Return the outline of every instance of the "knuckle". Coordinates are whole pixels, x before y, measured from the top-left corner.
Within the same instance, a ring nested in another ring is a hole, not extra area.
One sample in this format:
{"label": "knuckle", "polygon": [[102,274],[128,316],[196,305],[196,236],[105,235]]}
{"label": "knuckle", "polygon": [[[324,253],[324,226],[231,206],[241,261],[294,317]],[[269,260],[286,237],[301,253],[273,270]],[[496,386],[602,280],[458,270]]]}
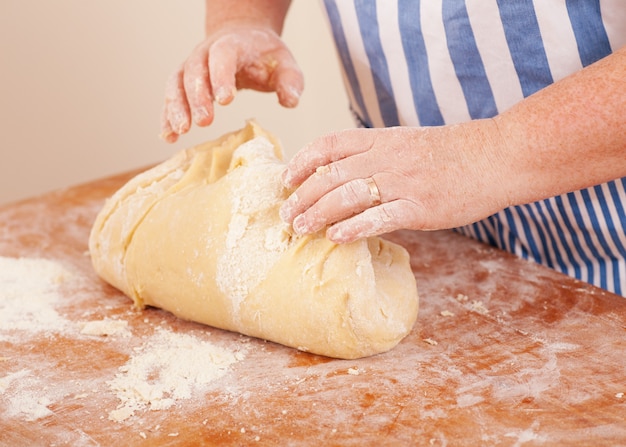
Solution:
{"label": "knuckle", "polygon": [[183,78],[182,86],[183,86],[185,92],[189,95],[189,93],[193,92],[194,88],[194,77],[191,75],[189,71],[185,71]]}
{"label": "knuckle", "polygon": [[397,220],[397,214],[395,208],[396,207],[388,206],[380,206],[379,208],[378,206],[379,212],[379,216],[381,221],[387,223],[393,222]]}
{"label": "knuckle", "polygon": [[166,100],[170,101],[174,100],[178,96],[180,89],[181,82],[183,77],[183,70],[178,70],[170,75],[166,83],[165,96],[166,94]]}
{"label": "knuckle", "polygon": [[341,189],[342,199],[346,204],[350,205],[354,205],[359,204],[362,200],[362,189],[357,181],[352,181],[344,184]]}
{"label": "knuckle", "polygon": [[323,137],[323,141],[324,147],[328,148],[329,151],[333,151],[334,153],[335,149],[339,146],[339,136],[337,132],[333,132],[333,133],[328,134]]}
{"label": "knuckle", "polygon": [[344,178],[344,174],[343,169],[341,165],[342,164],[337,162],[333,162],[327,165],[328,169],[326,174],[332,183],[333,182],[339,181]]}

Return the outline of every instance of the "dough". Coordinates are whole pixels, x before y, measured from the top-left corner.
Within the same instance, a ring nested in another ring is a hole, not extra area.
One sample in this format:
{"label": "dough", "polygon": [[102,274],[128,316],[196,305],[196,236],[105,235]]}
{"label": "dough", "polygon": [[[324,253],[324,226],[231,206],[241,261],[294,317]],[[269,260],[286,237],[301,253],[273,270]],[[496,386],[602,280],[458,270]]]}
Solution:
{"label": "dough", "polygon": [[133,178],[109,199],[95,220],[89,243],[93,265],[100,276],[132,298],[138,307],[155,306],[169,311],[182,318],[272,341],[302,350],[332,357],[351,359],[377,354],[391,349],[410,332],[417,316],[418,300],[415,278],[410,268],[408,252],[400,246],[379,238],[371,238],[344,245],[337,245],[327,240],[322,233],[297,238],[278,216],[279,206],[290,193],[281,185],[280,176],[284,168],[280,146],[276,139],[254,122],[249,122],[242,130],[228,134],[217,140],[182,151],[169,160]]}

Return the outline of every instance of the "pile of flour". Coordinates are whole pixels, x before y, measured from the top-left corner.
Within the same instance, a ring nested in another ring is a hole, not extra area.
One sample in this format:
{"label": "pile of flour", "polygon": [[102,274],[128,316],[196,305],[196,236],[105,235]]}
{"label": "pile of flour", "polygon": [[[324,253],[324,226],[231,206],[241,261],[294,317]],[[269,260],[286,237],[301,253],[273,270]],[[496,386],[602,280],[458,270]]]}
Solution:
{"label": "pile of flour", "polygon": [[42,380],[38,379],[29,369],[22,369],[0,378],[0,403],[5,403],[2,416],[7,418],[14,417],[27,421],[34,421],[52,415],[52,411],[48,407],[57,399],[63,397],[63,391],[57,388],[47,389],[45,393],[41,391],[46,388]]}
{"label": "pile of flour", "polygon": [[114,379],[107,383],[121,402],[117,408],[109,412],[109,419],[120,422],[128,418],[138,410],[161,410],[169,408],[181,399],[188,399],[205,391],[210,383],[223,376],[228,372],[230,366],[244,358],[244,353],[240,351],[233,352],[219,347],[188,334],[176,333],[163,329],[158,329],[127,363],[119,368],[119,372]]}
{"label": "pile of flour", "polygon": [[[32,337],[64,331],[72,324],[58,313],[55,307],[61,299],[60,287],[73,279],[73,275],[58,262],[40,258],[18,258],[0,257],[0,341],[11,342],[18,344],[27,343]],[[22,368],[15,371],[4,371],[0,376],[0,407],[3,417],[15,417],[27,421],[34,421],[52,414],[49,407],[54,401],[63,397],[63,391],[58,387],[47,387],[45,381],[39,377],[37,373],[29,368]],[[4,370],[1,363],[10,359],[0,357],[0,370]]]}
{"label": "pile of flour", "polygon": [[7,340],[16,332],[20,333],[18,337],[22,338],[27,335],[44,331],[53,331],[58,332],[64,329],[68,322],[55,311],[55,306],[60,298],[59,287],[73,276],[62,265],[54,261],[40,258],[14,258],[0,257],[0,341]]}

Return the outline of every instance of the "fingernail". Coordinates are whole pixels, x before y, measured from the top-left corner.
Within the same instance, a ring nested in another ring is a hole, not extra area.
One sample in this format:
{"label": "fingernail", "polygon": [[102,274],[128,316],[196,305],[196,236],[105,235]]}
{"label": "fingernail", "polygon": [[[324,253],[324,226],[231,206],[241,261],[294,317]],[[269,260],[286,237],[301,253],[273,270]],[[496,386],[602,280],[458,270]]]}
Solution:
{"label": "fingernail", "polygon": [[186,124],[186,121],[182,113],[177,113],[173,116],[172,121],[172,126],[175,132],[180,135],[180,134],[184,133],[185,128]]}
{"label": "fingernail", "polygon": [[279,210],[279,215],[282,221],[286,223],[290,223],[291,213],[291,206],[287,203],[289,202],[284,202],[281,206]]}
{"label": "fingernail", "polygon": [[300,98],[301,94],[301,91],[295,87],[294,86],[290,86],[288,90],[295,98]]}
{"label": "fingernail", "polygon": [[327,229],[326,234],[326,238],[331,241],[334,242],[338,243],[340,241],[336,240],[341,237],[341,235],[339,231],[337,231],[336,226],[332,226]]}
{"label": "fingernail", "polygon": [[208,116],[208,110],[203,106],[196,108],[195,113],[200,117],[204,117]]}
{"label": "fingernail", "polygon": [[301,94],[299,90],[292,86],[291,86],[287,88],[288,94],[287,100],[285,105],[288,107],[294,107],[298,104]]}
{"label": "fingernail", "polygon": [[215,97],[218,103],[223,105],[229,103],[234,95],[234,92],[230,89],[227,88],[223,86],[220,86],[215,93]]}
{"label": "fingernail", "polygon": [[177,138],[177,134],[170,130],[166,131],[162,131],[159,137],[166,142],[171,143],[175,142]]}
{"label": "fingernail", "polygon": [[348,240],[346,236],[342,230],[341,225],[334,225],[327,229],[326,234],[326,238],[332,242],[338,244],[346,243]]}
{"label": "fingernail", "polygon": [[203,106],[199,107],[194,110],[194,121],[198,124],[204,121],[209,115],[208,110]]}
{"label": "fingernail", "polygon": [[298,206],[299,199],[296,193],[294,192],[284,201],[279,210],[279,215],[284,222],[291,223],[294,216],[294,209]]}
{"label": "fingernail", "polygon": [[285,169],[282,174],[281,177],[282,185],[288,188],[291,187],[292,176],[289,170],[287,169]]}
{"label": "fingernail", "polygon": [[309,230],[308,226],[305,219],[304,215],[301,214],[295,218],[292,225],[294,230],[298,235],[302,235],[307,233]]}

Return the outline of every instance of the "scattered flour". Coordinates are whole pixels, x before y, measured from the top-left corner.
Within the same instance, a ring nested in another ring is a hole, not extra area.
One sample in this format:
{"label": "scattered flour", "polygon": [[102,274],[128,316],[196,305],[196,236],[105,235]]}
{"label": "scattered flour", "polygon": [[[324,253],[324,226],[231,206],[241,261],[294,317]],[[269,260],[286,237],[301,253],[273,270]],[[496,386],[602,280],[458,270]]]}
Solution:
{"label": "scattered flour", "polygon": [[[122,403],[117,408],[109,413],[109,420],[122,421],[142,409],[156,410],[170,408],[178,399],[187,399],[207,388],[210,383],[226,374],[230,366],[245,357],[243,351],[231,352],[186,334],[178,334],[159,328],[119,371],[115,378],[107,383]],[[56,309],[63,297],[61,287],[78,278],[56,261],[39,258],[16,258],[0,257],[0,341],[28,343],[28,337],[39,336],[42,332],[61,333],[72,333],[76,335],[128,337],[132,335],[126,320],[106,319],[74,323],[58,313]],[[51,405],[63,398],[67,390],[62,386],[49,387],[37,371],[27,367],[12,371],[0,372],[0,418],[18,418],[25,421],[35,421],[52,415]]]}
{"label": "scattered flour", "polygon": [[119,372],[114,379],[108,382],[110,388],[121,402],[117,408],[109,412],[109,420],[120,422],[132,416],[137,411],[149,409],[154,410],[168,409],[180,399],[187,399],[206,390],[209,384],[227,373],[230,366],[244,358],[244,353],[240,351],[232,352],[186,334],[176,333],[160,328],[131,358],[126,364],[119,368]]}
{"label": "scattered flour", "polygon": [[[41,332],[77,331],[76,325],[59,314],[54,307],[59,304],[63,297],[59,290],[62,285],[76,280],[77,276],[69,272],[58,262],[41,258],[9,258],[0,256],[0,341],[7,341],[14,337],[20,341],[30,334],[35,335]],[[127,321],[121,320],[104,319],[79,323],[80,334],[103,336],[114,335],[131,336]]]}
{"label": "scattered flour", "polygon": [[66,281],[72,278],[72,274],[57,262],[50,260],[38,258],[16,258],[0,257],[0,340],[10,340],[10,331],[20,331],[19,337],[23,338],[26,332],[35,333],[43,331],[60,331],[67,325],[68,321],[57,313],[54,306],[61,298],[59,291],[60,286]]}
{"label": "scattered flour", "polygon": [[85,335],[102,336],[108,336],[115,335],[125,337],[131,337],[131,332],[128,328],[128,322],[124,320],[115,320],[105,319],[103,320],[97,320],[85,322],[81,324],[81,329],[80,333]]}
{"label": "scattered flour", "polygon": [[510,438],[516,439],[515,447],[520,446],[526,443],[535,441],[536,443],[541,444],[545,443],[547,440],[545,436],[537,433],[533,430],[539,426],[538,422],[532,423],[532,427],[522,431],[512,432],[507,433],[503,436]]}
{"label": "scattered flour", "polygon": [[[0,341],[26,346],[30,344],[29,339],[47,334],[77,332],[75,324],[58,313],[56,308],[62,301],[61,287],[69,285],[78,279],[77,275],[71,273],[58,262],[41,258],[20,258],[0,257]],[[53,414],[49,407],[64,396],[65,391],[63,386],[47,386],[46,378],[41,377],[41,372],[35,364],[12,371],[0,371],[0,417],[5,418],[15,417],[25,421],[35,421]]]}
{"label": "scattered flour", "polygon": [[482,314],[487,314],[489,313],[489,309],[487,309],[484,305],[482,301],[473,300],[471,303],[471,309],[476,312]]}
{"label": "scattered flour", "polygon": [[48,408],[54,401],[62,396],[62,390],[44,390],[47,392],[41,393],[45,388],[39,378],[33,377],[31,370],[23,369],[0,378],[0,402],[4,402],[0,408],[4,408],[2,412],[3,418],[18,417],[23,420],[28,421],[35,421],[44,417],[51,415],[52,411]]}

